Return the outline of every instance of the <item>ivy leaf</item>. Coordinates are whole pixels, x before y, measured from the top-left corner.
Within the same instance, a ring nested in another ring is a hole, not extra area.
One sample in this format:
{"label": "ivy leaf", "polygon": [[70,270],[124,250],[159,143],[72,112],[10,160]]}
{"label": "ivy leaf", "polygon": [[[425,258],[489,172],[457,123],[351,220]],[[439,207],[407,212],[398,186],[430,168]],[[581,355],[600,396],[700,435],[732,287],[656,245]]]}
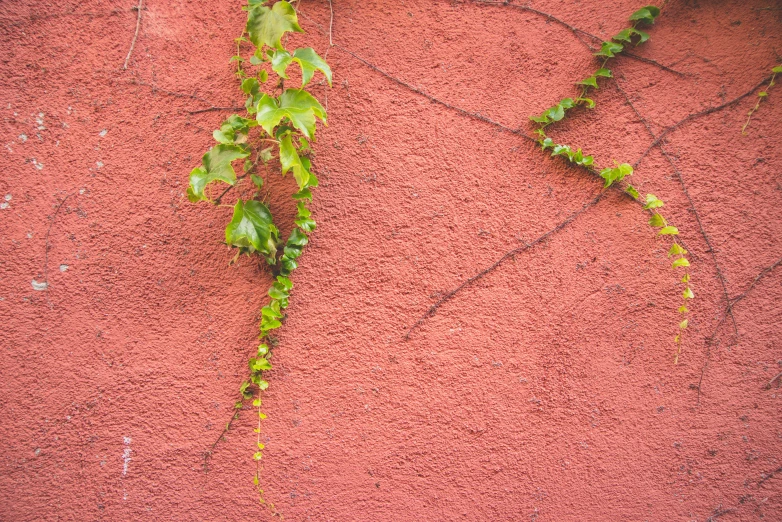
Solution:
{"label": "ivy leaf", "polygon": [[632,166],[626,163],[623,163],[614,168],[606,168],[600,171],[600,175],[605,181],[604,188],[607,188],[615,182],[620,181],[624,178],[632,174],[633,170]]}
{"label": "ivy leaf", "polygon": [[658,232],[658,235],[678,235],[679,232],[677,228],[673,226],[666,226]]}
{"label": "ivy leaf", "polygon": [[776,66],[772,68],[772,72],[775,73],[782,73],[782,65],[778,66]]}
{"label": "ivy leaf", "polygon": [[675,260],[672,264],[673,269],[674,268],[691,266],[690,265],[689,261],[685,258],[680,258]]}
{"label": "ivy leaf", "polygon": [[240,146],[224,144],[218,144],[202,156],[202,167],[194,168],[190,175],[190,185],[187,191],[189,200],[194,202],[207,199],[204,193],[205,186],[214,181],[222,181],[230,185],[236,183],[236,174],[231,164],[235,160],[249,156],[249,152]]}
{"label": "ivy leaf", "polygon": [[671,247],[668,253],[669,257],[675,255],[685,255],[689,252],[686,250],[677,243],[674,243]]}
{"label": "ivy leaf", "polygon": [[558,104],[565,109],[569,109],[574,107],[575,105],[574,100],[571,98],[565,98]]}
{"label": "ivy leaf", "polygon": [[592,76],[585,79],[577,83],[580,85],[590,86],[596,89],[598,88],[597,80],[595,76]]}
{"label": "ivy leaf", "polygon": [[612,77],[612,74],[610,70],[606,68],[600,68],[595,72],[593,76],[600,77]]}
{"label": "ivy leaf", "polygon": [[254,174],[251,175],[251,180],[254,185],[259,189],[261,189],[263,185],[263,178],[260,177]]}
{"label": "ivy leaf", "polygon": [[326,111],[318,101],[310,94],[302,89],[286,89],[280,97],[279,101],[265,94],[260,99],[256,108],[256,120],[270,136],[274,135],[274,128],[279,125],[282,119],[287,117],[291,124],[307,138],[311,140],[314,139],[316,116],[326,123]]}
{"label": "ivy leaf", "polygon": [[684,320],[680,322],[679,326],[682,331],[688,327],[688,319],[684,319]]}
{"label": "ivy leaf", "polygon": [[226,229],[226,243],[231,246],[239,248],[243,251],[250,253],[257,251],[266,256],[268,262],[276,253],[276,246],[278,238],[278,233],[276,228],[273,224],[271,213],[265,205],[257,201],[251,200],[244,203],[240,198],[235,205],[233,217]]}
{"label": "ivy leaf", "polygon": [[258,93],[260,86],[258,80],[254,78],[248,78],[243,80],[241,85],[241,89],[244,93],[253,95]]}
{"label": "ivy leaf", "polygon": [[330,68],[326,62],[315,52],[313,48],[299,48],[294,51],[293,55],[284,50],[279,50],[275,51],[272,57],[272,69],[281,77],[287,79],[286,70],[289,64],[295,61],[300,65],[302,73],[302,88],[306,86],[312,78],[316,70],[322,71],[327,80],[330,87],[332,84],[332,73]]}
{"label": "ivy leaf", "polygon": [[283,175],[291,169],[300,189],[306,188],[309,183],[309,171],[304,166],[301,159],[292,143],[290,134],[288,134],[280,140],[280,154],[281,170]]}
{"label": "ivy leaf", "polygon": [[693,292],[689,287],[684,290],[682,295],[683,299],[692,299],[695,297]]}
{"label": "ivy leaf", "polygon": [[255,120],[243,118],[237,115],[232,115],[221,125],[220,129],[213,132],[213,136],[216,141],[223,144],[240,144],[246,142],[247,136],[249,129],[258,125]]}
{"label": "ivy leaf", "polygon": [[683,314],[689,312],[689,311],[685,305],[683,305],[679,307],[678,312]]}
{"label": "ivy leaf", "polygon": [[555,145],[552,139],[547,137],[543,140],[539,141],[539,142],[543,151],[554,146]]}
{"label": "ivy leaf", "polygon": [[259,371],[264,371],[272,369],[272,367],[268,360],[264,358],[251,358],[248,362],[251,370],[256,372]]}
{"label": "ivy leaf", "polygon": [[630,17],[630,21],[637,21],[652,24],[654,23],[655,19],[660,13],[660,9],[655,6],[649,5],[640,9],[633,13]]}
{"label": "ivy leaf", "polygon": [[684,283],[688,283],[690,280],[690,275],[688,274],[686,274],[682,277],[681,282]]}
{"label": "ivy leaf", "polygon": [[600,56],[608,58],[614,57],[616,53],[620,53],[623,49],[623,45],[618,43],[612,42],[603,42],[599,51],[593,55]]}
{"label": "ivy leaf", "polygon": [[650,226],[658,228],[665,227],[667,224],[664,218],[659,214],[654,213],[648,223],[649,223]]}
{"label": "ivy leaf", "polygon": [[544,114],[546,116],[551,120],[556,122],[562,120],[564,117],[565,112],[564,107],[560,104],[559,104],[547,110]]}
{"label": "ivy leaf", "polygon": [[639,199],[640,195],[636,189],[631,185],[628,184],[625,190],[631,197],[636,200]]}
{"label": "ivy leaf", "polygon": [[584,97],[582,98],[577,98],[576,102],[581,103],[585,103],[587,107],[591,109],[595,107],[595,101],[589,98]]}
{"label": "ivy leaf", "polygon": [[664,206],[664,202],[656,197],[655,195],[651,194],[646,194],[646,204],[644,205],[644,209],[648,210],[650,209],[662,207]]}
{"label": "ivy leaf", "polygon": [[548,124],[550,121],[548,116],[547,115],[547,111],[540,116],[530,116],[530,120],[540,124]]}
{"label": "ivy leaf", "polygon": [[271,8],[256,4],[251,7],[248,14],[248,20],[246,26],[250,41],[257,47],[265,46],[282,49],[281,39],[285,32],[304,32],[298,24],[296,13],[294,9],[287,1],[282,0],[275,3]]}

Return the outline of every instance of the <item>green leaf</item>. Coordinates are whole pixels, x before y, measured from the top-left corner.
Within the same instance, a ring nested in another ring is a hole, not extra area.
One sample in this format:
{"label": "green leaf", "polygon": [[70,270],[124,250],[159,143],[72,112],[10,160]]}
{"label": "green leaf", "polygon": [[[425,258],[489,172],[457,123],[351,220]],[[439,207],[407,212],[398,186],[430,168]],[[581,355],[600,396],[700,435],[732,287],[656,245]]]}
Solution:
{"label": "green leaf", "polygon": [[530,116],[530,120],[540,124],[546,124],[550,122],[550,120],[547,114],[547,111],[540,116]]}
{"label": "green leaf", "polygon": [[592,99],[584,97],[579,97],[581,98],[577,98],[576,102],[581,103],[585,103],[587,107],[591,109],[595,107],[595,103]]}
{"label": "green leaf", "polygon": [[608,58],[614,57],[616,53],[620,53],[623,49],[623,45],[618,43],[612,42],[603,42],[600,51],[593,54],[596,56],[600,56]]}
{"label": "green leaf", "polygon": [[631,42],[631,38],[634,33],[634,28],[630,27],[622,30],[616,35],[612,39],[616,41]]}
{"label": "green leaf", "polygon": [[258,451],[259,452],[255,452],[253,456],[253,459],[257,461],[262,459],[262,452]]}
{"label": "green leaf", "polygon": [[595,72],[593,76],[600,77],[612,77],[612,75],[611,70],[610,70],[606,68],[600,68]]}
{"label": "green leaf", "polygon": [[665,227],[667,224],[664,218],[659,214],[654,213],[648,223],[649,223],[650,226],[658,228]]}
{"label": "green leaf", "polygon": [[254,174],[251,175],[251,180],[255,186],[259,189],[261,189],[263,185],[263,178],[260,177]]}
{"label": "green leaf", "polygon": [[251,358],[248,362],[250,369],[255,372],[260,371],[264,371],[272,369],[272,367],[268,360],[264,358]]}
{"label": "green leaf", "polygon": [[762,91],[758,93],[758,96],[762,98],[768,96],[768,93],[764,91]]}
{"label": "green leaf", "polygon": [[258,93],[260,88],[258,80],[254,78],[248,78],[243,80],[241,85],[241,89],[244,93],[249,94],[254,94]]}
{"label": "green leaf", "polygon": [[292,231],[286,244],[289,245],[303,246],[307,245],[309,240],[306,235],[298,229],[294,228]]}
{"label": "green leaf", "polygon": [[569,109],[574,107],[575,105],[574,100],[571,98],[566,98],[560,101],[559,105],[564,109]]}
{"label": "green leaf", "polygon": [[307,188],[303,188],[298,192],[293,194],[292,197],[295,200],[312,200],[312,195],[311,191]]}
{"label": "green leaf", "polygon": [[674,243],[671,247],[668,254],[669,257],[675,255],[685,255],[689,252],[682,247],[677,243]]}
{"label": "green leaf", "polygon": [[640,9],[633,13],[630,17],[630,21],[635,21],[644,22],[649,24],[653,24],[656,18],[660,13],[660,9],[655,6],[649,5]]}
{"label": "green leaf", "polygon": [[664,206],[664,202],[656,197],[655,195],[651,194],[646,194],[646,204],[644,205],[644,209],[648,210],[650,209],[662,207]]}
{"label": "green leaf", "polygon": [[640,37],[638,43],[635,45],[639,45],[645,42],[649,39],[649,34],[643,31],[639,30],[635,30],[635,34],[636,34]]}
{"label": "green leaf", "polygon": [[684,320],[680,322],[679,327],[683,330],[687,328],[688,324],[688,319],[684,319]]}
{"label": "green leaf", "polygon": [[689,274],[685,274],[681,279],[681,282],[684,283],[688,283],[690,280],[690,276]]}
{"label": "green leaf", "polygon": [[632,174],[633,170],[632,166],[626,163],[623,163],[614,168],[606,168],[600,171],[600,175],[605,181],[604,188],[611,186],[615,182],[621,181],[624,178]]}
{"label": "green leaf", "polygon": [[224,144],[218,144],[202,156],[202,167],[194,168],[190,175],[190,185],[188,189],[188,198],[192,201],[206,200],[204,189],[206,185],[214,181],[222,181],[230,185],[236,183],[236,174],[231,162],[249,156],[249,152],[240,146]]}
{"label": "green leaf", "polygon": [[580,85],[590,86],[596,89],[598,88],[597,80],[595,76],[591,76],[577,83]]}
{"label": "green leaf", "polygon": [[275,3],[271,8],[256,4],[250,7],[246,28],[250,40],[256,47],[267,46],[282,49],[281,39],[285,32],[304,32],[298,24],[296,12],[292,6],[286,1],[282,0]]}
{"label": "green leaf", "polygon": [[782,65],[778,66],[776,66],[772,68],[772,72],[775,73],[782,73]]}
{"label": "green leaf", "polygon": [[276,254],[276,246],[278,239],[278,232],[273,223],[271,214],[265,205],[257,201],[252,200],[245,203],[240,199],[236,203],[232,220],[226,228],[226,243],[231,246],[239,248],[243,251],[250,253],[257,251],[267,257],[267,261]]}
{"label": "green leaf", "polygon": [[688,286],[683,292],[682,297],[685,299],[692,299],[695,297],[693,292]]}
{"label": "green leaf", "polygon": [[326,78],[330,87],[332,84],[332,73],[330,68],[326,62],[315,52],[313,48],[299,48],[294,51],[293,58],[300,65],[302,72],[302,88],[307,85],[313,76],[315,71],[318,70],[322,72]]}
{"label": "green leaf", "polygon": [[640,195],[636,189],[631,185],[628,184],[625,190],[633,199],[639,199]]}
{"label": "green leaf", "polygon": [[322,71],[327,80],[329,85],[332,86],[332,73],[330,68],[326,62],[315,52],[313,48],[299,48],[294,51],[293,55],[284,50],[276,50],[272,56],[271,62],[273,70],[281,77],[287,79],[286,68],[293,62],[297,62],[300,66],[302,73],[302,88],[308,84],[312,78],[316,70]]}
{"label": "green leaf", "polygon": [[295,128],[307,138],[313,141],[315,132],[315,117],[319,118],[326,124],[326,111],[318,101],[310,94],[302,89],[286,89],[280,97],[279,101],[265,94],[260,99],[256,108],[256,120],[270,136],[274,136],[274,128],[278,126],[283,118],[287,118]]}
{"label": "green leaf", "polygon": [[689,261],[685,258],[680,258],[675,260],[672,264],[673,269],[674,268],[691,266],[690,265]]}
{"label": "green leaf", "polygon": [[559,104],[547,110],[544,114],[551,120],[556,122],[562,120],[564,117],[565,111],[562,105]]}
{"label": "green leaf", "polygon": [[658,235],[678,235],[679,233],[678,229],[676,227],[672,226],[666,226],[658,232]]}
{"label": "green leaf", "polygon": [[267,381],[263,380],[261,380],[258,384],[258,386],[261,391],[265,391],[269,387],[269,383]]}
{"label": "green leaf", "polygon": [[291,169],[300,189],[304,189],[308,186],[309,178],[309,173],[304,166],[295,148],[292,143],[289,133],[280,140],[280,154],[281,170],[283,175]]}
{"label": "green leaf", "polygon": [[258,125],[256,121],[252,119],[247,119],[234,114],[222,123],[220,129],[213,132],[214,139],[220,143],[229,145],[236,144],[241,144],[246,142],[249,129]]}
{"label": "green leaf", "polygon": [[555,145],[552,139],[547,137],[539,142],[543,151],[554,146]]}

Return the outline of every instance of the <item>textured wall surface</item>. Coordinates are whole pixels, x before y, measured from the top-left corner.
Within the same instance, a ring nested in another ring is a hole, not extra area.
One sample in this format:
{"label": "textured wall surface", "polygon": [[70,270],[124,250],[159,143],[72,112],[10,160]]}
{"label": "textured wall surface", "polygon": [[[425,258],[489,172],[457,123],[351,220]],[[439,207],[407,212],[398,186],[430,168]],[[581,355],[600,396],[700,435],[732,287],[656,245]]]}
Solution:
{"label": "textured wall surface", "polygon": [[[384,76],[344,50],[449,104],[529,133],[527,117],[574,93],[572,85],[597,67],[586,45],[594,40],[529,11],[457,1],[333,0],[333,39],[340,47],[329,48],[327,0],[301,0],[300,18],[307,35],[290,36],[290,45],[313,45],[334,67],[334,89],[313,88],[328,105],[330,125],[320,131],[314,166],[321,180],[312,208],[319,227],[302,259],[265,400],[265,494],[287,520],[384,521],[782,520],[782,389],[772,378],[782,370],[782,266],[752,281],[782,256],[782,85],[772,88],[744,137],[739,132],[758,90],[727,108],[684,123],[651,151],[633,174],[633,184],[662,198],[690,251],[696,298],[679,365],[672,364],[679,292],[664,240],[656,238],[636,205],[614,191],[554,234],[455,295],[404,340],[404,335],[438,298],[513,249],[553,228],[601,191],[600,181],[547,156],[521,137],[432,101]],[[188,174],[212,142],[211,132],[229,112],[188,112],[242,104],[228,61],[244,22],[240,1],[145,1],[139,34],[127,71],[122,69],[136,25],[135,0],[5,0],[0,8],[0,520],[271,520],[270,511],[258,504],[252,483],[253,410],[245,409],[204,473],[203,456],[229,418],[256,337],[256,322],[271,275],[247,258],[230,267],[231,252],[221,243],[231,209],[189,204],[184,195]],[[641,60],[621,56],[612,65],[616,77],[594,94],[597,106],[552,129],[550,136],[592,152],[600,165],[637,160],[656,135],[685,116],[732,100],[759,84],[782,54],[782,10],[774,0],[723,1],[670,1],[637,54],[673,68],[678,74]],[[640,4],[631,2],[533,0],[532,5],[602,39],[616,33]],[[282,223],[292,222],[291,179],[271,181],[271,210]],[[704,371],[709,337],[727,309],[715,257],[732,299],[752,287],[719,330]],[[678,177],[684,182],[714,251],[710,253]]]}

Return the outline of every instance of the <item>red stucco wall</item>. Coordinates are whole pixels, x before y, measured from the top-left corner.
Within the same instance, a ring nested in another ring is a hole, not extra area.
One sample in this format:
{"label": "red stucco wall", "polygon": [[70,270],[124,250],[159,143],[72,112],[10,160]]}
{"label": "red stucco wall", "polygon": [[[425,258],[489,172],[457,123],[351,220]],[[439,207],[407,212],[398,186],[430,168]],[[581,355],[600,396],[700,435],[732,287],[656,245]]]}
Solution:
{"label": "red stucco wall", "polygon": [[[265,399],[265,490],[286,520],[384,521],[463,520],[782,520],[782,459],[782,391],[769,380],[782,370],[782,267],[766,274],[734,308],[738,339],[729,320],[720,330],[696,400],[709,337],[726,306],[714,263],[673,169],[657,147],[637,168],[632,183],[661,197],[690,249],[696,298],[679,365],[672,364],[678,290],[665,251],[634,204],[613,192],[555,234],[456,295],[405,341],[404,333],[443,294],[525,241],[533,241],[598,193],[600,182],[547,157],[521,138],[437,104],[391,81],[337,47],[328,52],[336,80],[328,95],[330,126],[320,132],[315,163],[321,182],[312,207],[319,226],[294,278],[296,286]],[[187,113],[191,110],[242,103],[227,61],[244,22],[239,2],[147,0],[129,69],[121,70],[137,21],[132,1],[41,2],[10,0],[0,3],[0,199],[0,516],[1,520],[267,520],[272,516],[256,502],[252,483],[253,411],[244,411],[204,474],[202,457],[228,419],[254,343],[256,317],[271,276],[247,259],[228,267],[231,254],[220,242],[231,209],[189,204],[184,196],[188,176],[226,112]],[[468,2],[334,0],[334,42],[399,78],[452,105],[526,131],[526,118],[571,93],[571,85],[596,67],[587,49],[568,29],[529,12]],[[739,132],[755,95],[670,132],[664,146],[686,183],[732,297],[744,293],[759,273],[782,256],[782,87],[775,87],[743,137]],[[654,133],[700,110],[730,101],[760,83],[782,54],[782,10],[772,0],[710,2],[669,2],[639,54],[682,72],[681,76],[642,61],[619,57],[613,68],[619,84]],[[596,93],[597,107],[558,127],[551,135],[595,154],[598,164],[636,160],[653,139],[614,83]],[[532,5],[602,38],[618,32],[638,3],[540,0]],[[328,2],[304,0],[299,5],[306,34],[290,40],[327,51]],[[272,211],[284,223],[292,217],[288,180],[272,183]]]}

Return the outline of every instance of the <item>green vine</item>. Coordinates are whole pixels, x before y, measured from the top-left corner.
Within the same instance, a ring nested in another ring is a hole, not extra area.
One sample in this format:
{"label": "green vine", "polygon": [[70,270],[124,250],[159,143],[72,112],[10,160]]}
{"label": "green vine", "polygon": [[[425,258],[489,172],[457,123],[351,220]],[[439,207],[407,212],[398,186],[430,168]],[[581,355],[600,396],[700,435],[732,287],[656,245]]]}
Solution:
{"label": "green vine", "polygon": [[538,137],[538,143],[544,151],[551,149],[551,156],[564,158],[569,162],[586,170],[604,180],[604,190],[616,184],[629,196],[643,204],[643,209],[652,214],[648,224],[658,230],[656,235],[669,236],[672,240],[672,245],[668,253],[669,257],[673,257],[672,268],[684,268],[684,274],[680,281],[683,285],[682,298],[683,302],[677,311],[683,316],[674,339],[676,347],[673,364],[677,364],[681,350],[682,336],[689,323],[687,301],[695,297],[690,284],[691,277],[688,268],[690,264],[686,256],[688,252],[677,241],[678,229],[668,223],[660,211],[665,203],[653,194],[647,194],[644,202],[636,189],[624,180],[633,174],[633,167],[627,163],[617,163],[613,166],[600,169],[595,165],[593,156],[585,155],[580,148],[574,150],[568,145],[558,144],[546,134],[547,127],[564,119],[568,111],[582,106],[591,109],[595,106],[594,100],[587,97],[590,89],[599,90],[599,78],[612,78],[612,71],[606,67],[610,59],[623,52],[626,46],[632,44],[639,45],[650,39],[648,34],[638,28],[643,25],[652,25],[660,12],[660,8],[650,5],[642,8],[633,13],[629,19],[632,25],[622,30],[608,41],[603,42],[599,51],[593,54],[601,60],[599,68],[590,76],[577,83],[578,93],[575,98],[565,98],[539,115],[529,118],[539,126],[534,132]]}
{"label": "green vine", "polygon": [[[249,0],[247,6],[247,24],[241,36],[236,39],[237,52],[230,60],[237,63],[236,74],[247,97],[245,105],[249,118],[231,114],[213,134],[217,144],[203,155],[202,164],[191,172],[187,194],[191,202],[207,201],[220,206],[223,197],[232,189],[249,179],[254,189],[253,197],[243,200],[240,196],[233,207],[233,215],[225,230],[225,244],[237,250],[234,261],[242,254],[261,257],[277,277],[268,292],[269,302],[261,308],[257,351],[249,360],[249,379],[240,385],[241,400],[236,403],[236,409],[241,408],[244,400],[252,399],[258,415],[256,450],[252,453],[257,466],[253,481],[258,488],[261,502],[265,502],[260,484],[260,464],[264,448],[261,438],[261,421],[267,417],[261,410],[262,394],[269,386],[262,373],[271,369],[272,348],[277,342],[271,333],[282,326],[293,286],[290,278],[316,224],[307,205],[312,199],[312,189],[318,186],[318,180],[312,169],[310,144],[315,141],[317,119],[326,124],[326,111],[316,98],[305,89],[316,72],[321,72],[331,86],[332,74],[327,63],[311,48],[286,49],[283,42],[289,32],[302,33],[295,9],[286,1],[268,2],[260,0]],[[289,237],[283,242],[264,198],[259,197],[271,164],[284,175],[291,172],[299,188],[292,196],[297,205],[297,217]],[[300,88],[285,88],[289,66],[295,62],[299,66],[301,81]],[[260,88],[268,82],[270,69],[279,79],[268,94]],[[242,56],[241,46],[249,41],[255,49],[247,60]],[[211,191],[214,181],[229,185],[214,198]],[[243,174],[237,176],[233,163],[243,159]],[[248,73],[248,63],[255,71]],[[263,165],[263,176],[258,168]]]}
{"label": "green vine", "polygon": [[759,109],[761,101],[768,96],[768,92],[775,84],[775,79],[777,74],[782,73],[782,65],[772,67],[772,75],[768,86],[766,90],[758,92],[758,98],[756,103],[754,107],[752,107],[748,113],[748,117],[746,122],[742,128],[742,134],[746,135],[746,130],[754,113]]}

